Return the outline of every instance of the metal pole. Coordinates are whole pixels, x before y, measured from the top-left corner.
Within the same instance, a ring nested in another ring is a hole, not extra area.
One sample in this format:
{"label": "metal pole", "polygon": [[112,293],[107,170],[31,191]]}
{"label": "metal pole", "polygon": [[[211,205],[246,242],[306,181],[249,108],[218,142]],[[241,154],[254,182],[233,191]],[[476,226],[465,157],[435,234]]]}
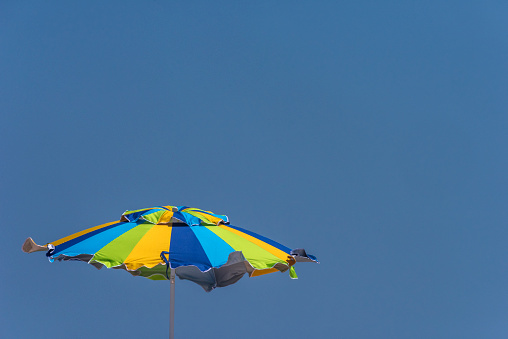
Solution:
{"label": "metal pole", "polygon": [[170,339],[174,339],[174,306],[175,300],[174,302],[175,296],[175,269],[171,269],[170,278],[170,332],[169,337]]}

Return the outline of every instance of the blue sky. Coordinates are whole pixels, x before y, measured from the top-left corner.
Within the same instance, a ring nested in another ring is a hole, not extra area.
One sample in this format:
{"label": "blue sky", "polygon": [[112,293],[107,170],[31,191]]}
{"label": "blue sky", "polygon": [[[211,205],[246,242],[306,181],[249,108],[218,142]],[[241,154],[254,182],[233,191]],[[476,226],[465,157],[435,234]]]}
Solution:
{"label": "blue sky", "polygon": [[188,281],[176,281],[176,338],[272,338],[506,338],[508,334],[507,190],[508,66],[508,5],[503,1],[424,1],[224,2],[99,1],[77,2],[3,1],[0,5],[0,60],[1,154],[0,205],[3,231],[0,320],[2,337],[15,339],[47,334],[55,338],[166,337],[169,329],[169,284],[132,277],[123,271],[99,270],[82,263],[48,263],[43,253],[23,254],[19,248],[28,235],[43,244],[86,228],[118,219],[125,210],[164,204],[193,206],[228,215],[231,222],[295,248],[302,247],[319,258],[321,264],[296,264],[299,280],[291,281],[286,273],[248,279],[207,294]]}

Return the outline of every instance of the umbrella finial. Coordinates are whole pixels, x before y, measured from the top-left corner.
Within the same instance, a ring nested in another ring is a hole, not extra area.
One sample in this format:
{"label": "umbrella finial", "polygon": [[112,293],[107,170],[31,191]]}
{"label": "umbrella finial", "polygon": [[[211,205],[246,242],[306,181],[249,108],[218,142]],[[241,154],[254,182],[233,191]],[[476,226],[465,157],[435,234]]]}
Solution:
{"label": "umbrella finial", "polygon": [[30,253],[38,251],[47,251],[48,248],[45,246],[41,246],[35,243],[31,237],[28,237],[25,241],[22,246],[22,251],[26,253]]}

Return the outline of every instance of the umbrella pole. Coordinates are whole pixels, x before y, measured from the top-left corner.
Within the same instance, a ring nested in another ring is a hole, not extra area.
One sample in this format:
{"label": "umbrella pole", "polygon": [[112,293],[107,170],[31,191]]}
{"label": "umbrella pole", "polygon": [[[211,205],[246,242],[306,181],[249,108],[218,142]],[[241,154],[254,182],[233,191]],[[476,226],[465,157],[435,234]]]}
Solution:
{"label": "umbrella pole", "polygon": [[170,330],[169,337],[170,339],[174,339],[174,306],[175,300],[174,302],[175,296],[175,269],[171,269],[170,278]]}

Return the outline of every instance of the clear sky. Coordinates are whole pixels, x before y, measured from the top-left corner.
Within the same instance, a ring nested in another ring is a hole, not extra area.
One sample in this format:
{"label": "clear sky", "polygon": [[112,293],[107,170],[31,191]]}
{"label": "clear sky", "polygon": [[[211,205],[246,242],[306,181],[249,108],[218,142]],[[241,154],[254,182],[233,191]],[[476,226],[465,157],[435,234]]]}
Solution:
{"label": "clear sky", "polygon": [[169,283],[132,277],[124,271],[100,269],[79,262],[49,263],[43,253],[23,254],[20,246],[29,235],[42,245],[91,226],[117,220],[125,210],[161,205],[188,205],[228,215],[233,223],[295,248],[302,247],[319,258],[321,264],[296,264],[299,280],[291,280],[287,273],[244,279],[234,285],[207,293],[189,281],[176,281],[176,338],[508,338],[508,262],[507,257],[508,147],[508,2],[500,1],[0,1],[0,203],[3,237],[0,282],[0,335],[3,339],[48,336],[55,338],[163,338],[168,335]]}

